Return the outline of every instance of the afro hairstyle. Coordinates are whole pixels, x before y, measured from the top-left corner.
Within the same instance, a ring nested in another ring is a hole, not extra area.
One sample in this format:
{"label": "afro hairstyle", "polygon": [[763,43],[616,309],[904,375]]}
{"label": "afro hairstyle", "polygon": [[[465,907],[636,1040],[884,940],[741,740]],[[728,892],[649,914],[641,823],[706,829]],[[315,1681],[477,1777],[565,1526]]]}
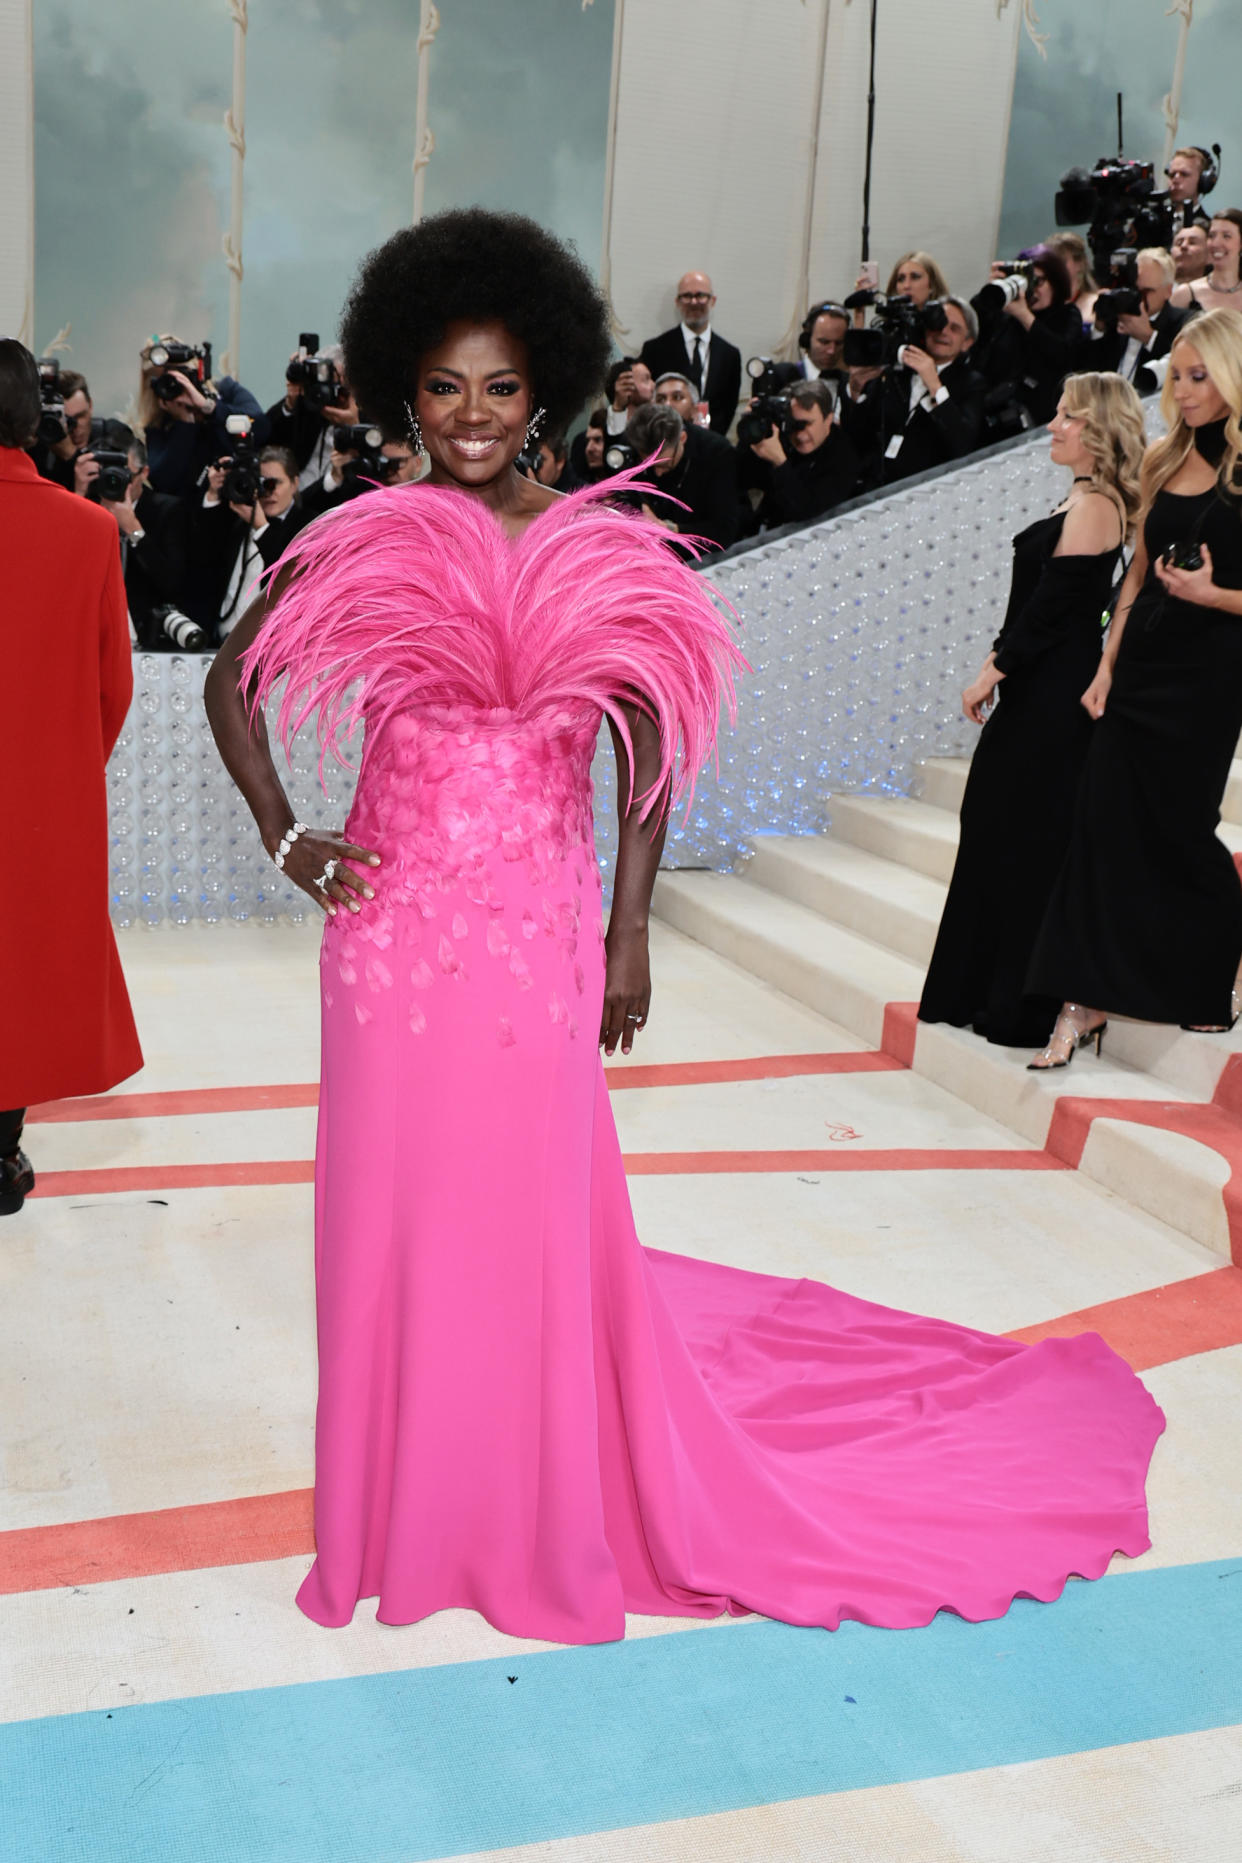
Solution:
{"label": "afro hairstyle", "polygon": [[390,436],[404,436],[408,424],[403,403],[411,397],[418,358],[440,343],[450,322],[498,321],[528,348],[535,405],[545,407],[550,431],[564,431],[601,383],[611,349],[609,310],[600,289],[578,257],[556,237],[525,216],[475,207],[444,211],[396,233],[366,258],[348,299],[341,328],[346,373],[359,407]]}

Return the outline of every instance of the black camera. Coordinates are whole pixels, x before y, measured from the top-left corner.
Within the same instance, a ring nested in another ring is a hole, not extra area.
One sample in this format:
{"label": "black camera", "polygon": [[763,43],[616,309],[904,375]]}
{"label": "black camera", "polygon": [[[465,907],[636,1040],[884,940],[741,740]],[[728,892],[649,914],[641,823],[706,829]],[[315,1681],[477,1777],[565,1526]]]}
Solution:
{"label": "black camera", "polygon": [[334,446],[337,451],[355,453],[356,457],[346,462],[341,470],[343,483],[352,484],[361,479],[380,479],[389,463],[382,455],[383,433],[379,427],[368,423],[356,423],[337,427],[334,433]]}
{"label": "black camera", "polygon": [[1133,248],[1123,247],[1113,252],[1110,257],[1107,287],[1096,297],[1093,319],[1103,328],[1115,331],[1119,317],[1141,315],[1144,310],[1144,303],[1137,284],[1137,251]]}
{"label": "black camera", "polygon": [[924,347],[928,332],[943,330],[947,324],[947,315],[941,303],[932,300],[919,308],[908,295],[886,296],[870,289],[852,293],[845,301],[845,308],[874,307],[873,323],[868,328],[847,330],[842,349],[846,368],[883,368],[896,364],[903,346]]}
{"label": "black camera", "polygon": [[249,438],[253,422],[247,415],[228,416],[226,429],[236,440],[231,453],[213,462],[217,469],[226,468],[226,475],[219,494],[221,502],[253,507],[260,494],[259,450]]}
{"label": "black camera", "polygon": [[171,603],[153,605],[150,612],[155,623],[180,651],[192,653],[203,651],[207,645],[206,634],[193,620]]}
{"label": "black camera", "polygon": [[1007,304],[1025,295],[1029,301],[1034,278],[1033,262],[1026,260],[997,261],[1004,275],[988,280],[972,301],[981,319],[986,322],[999,317]]}
{"label": "black camera", "polygon": [[745,366],[747,374],[752,384],[751,393],[754,397],[764,398],[779,394],[785,385],[786,376],[790,373],[790,368],[778,364],[769,356],[756,356],[748,359]]}
{"label": "black camera", "polygon": [[1055,221],[1060,228],[1088,224],[1087,240],[1097,272],[1107,271],[1108,254],[1126,244],[1136,217],[1150,207],[1154,189],[1154,164],[1119,158],[1101,157],[1090,171],[1073,167],[1062,176],[1054,203]]}
{"label": "black camera", "polygon": [[319,411],[327,407],[338,408],[348,405],[349,395],[336,360],[320,353],[319,335],[312,332],[301,332],[298,339],[298,354],[286,367],[286,381],[301,386],[303,401],[308,409]]}
{"label": "black camera", "polygon": [[777,433],[783,438],[789,434],[791,424],[788,398],[784,393],[767,393],[756,396],[752,406],[743,412],[737,421],[737,443],[741,446],[752,446]]}
{"label": "black camera", "polygon": [[64,410],[64,403],[59,384],[59,362],[54,358],[40,358],[37,364],[39,379],[41,408],[37,439],[49,447],[68,438],[68,426]]}
{"label": "black camera", "polygon": [[100,467],[100,471],[88,488],[88,497],[97,502],[102,499],[118,502],[125,498],[130,485],[131,479],[127,452],[115,450],[90,449],[90,455]]}
{"label": "black camera", "polygon": [[151,391],[159,401],[173,401],[185,392],[183,384],[174,378],[171,371],[175,370],[201,390],[211,376],[211,346],[209,342],[197,347],[175,342],[155,343],[147,353],[150,364],[169,372],[153,376],[150,382]]}
{"label": "black camera", "polygon": [[1203,568],[1204,561],[1198,541],[1179,541],[1169,545],[1162,554],[1162,560],[1167,567],[1185,571],[1196,571]]}
{"label": "black camera", "polygon": [[529,478],[537,478],[542,464],[542,449],[539,442],[524,446],[513,461],[517,470]]}
{"label": "black camera", "polygon": [[604,452],[604,463],[610,473],[618,473],[641,464],[641,460],[635,447],[623,437],[617,437],[609,440]]}

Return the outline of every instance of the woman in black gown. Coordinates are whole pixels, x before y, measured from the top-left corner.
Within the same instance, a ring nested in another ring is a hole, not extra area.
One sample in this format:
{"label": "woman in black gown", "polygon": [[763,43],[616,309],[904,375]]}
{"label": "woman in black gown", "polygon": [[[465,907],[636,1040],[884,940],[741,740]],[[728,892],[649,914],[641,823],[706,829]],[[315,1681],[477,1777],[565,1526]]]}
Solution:
{"label": "woman in black gown", "polygon": [[1201,1029],[1227,1028],[1238,1013],[1235,982],[1242,953],[1242,884],[1228,850],[1216,835],[1219,808],[1242,721],[1242,313],[1215,309],[1196,319],[1173,348],[1162,403],[1169,434],[1150,448],[1142,468],[1145,519],[1100,667],[1082,701],[1095,725],[1068,854],[1037,943],[1029,979],[1032,988],[1066,1000],[1051,1044],[1035,1065],[1062,1065],[1102,1024],[1105,1012]]}
{"label": "woman in black gown", "polygon": [[1094,373],[1068,378],[1050,427],[1052,460],[1074,474],[1066,497],[1054,512],[1016,535],[1010,598],[1002,630],[977,679],[963,694],[964,711],[977,723],[1003,681],[998,701],[983,727],[963,798],[958,856],[919,1010],[920,1020],[970,1026],[996,1044],[1027,1046],[1048,1039],[1062,998],[1026,996],[1025,981],[1033,947],[1070,836],[1075,798],[1092,733],[1080,697],[1098,669],[1102,622],[1122,543],[1137,510],[1144,441],[1141,405],[1132,387],[1118,376]]}

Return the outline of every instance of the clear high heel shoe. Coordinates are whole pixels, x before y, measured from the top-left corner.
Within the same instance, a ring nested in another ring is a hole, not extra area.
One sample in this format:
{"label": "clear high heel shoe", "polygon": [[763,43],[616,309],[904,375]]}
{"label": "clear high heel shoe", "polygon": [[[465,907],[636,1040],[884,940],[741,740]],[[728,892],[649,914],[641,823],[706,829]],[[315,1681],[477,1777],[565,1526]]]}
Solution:
{"label": "clear high heel shoe", "polygon": [[[1077,1050],[1094,1043],[1097,1058],[1101,1052],[1103,1035],[1108,1027],[1107,1017],[1088,1027],[1081,1027],[1074,1017],[1083,1012],[1082,1006],[1067,1002],[1058,1018],[1047,1046],[1028,1064],[1028,1071],[1047,1071],[1068,1066]],[[1056,1052],[1057,1044],[1067,1044],[1063,1055]]]}

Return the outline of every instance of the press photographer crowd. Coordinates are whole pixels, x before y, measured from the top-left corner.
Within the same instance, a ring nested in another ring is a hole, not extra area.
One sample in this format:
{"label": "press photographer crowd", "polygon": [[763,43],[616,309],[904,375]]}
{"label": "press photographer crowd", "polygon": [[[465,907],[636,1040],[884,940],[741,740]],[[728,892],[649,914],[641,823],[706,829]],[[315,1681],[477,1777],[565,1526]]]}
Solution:
{"label": "press photographer crowd", "polygon": [[[1205,207],[1219,177],[1219,147],[1177,149],[1157,192],[1153,164],[1112,158],[1065,174],[1054,205],[1058,231],[1010,259],[997,260],[974,295],[958,295],[931,253],[914,248],[894,263],[882,290],[877,266],[865,263],[850,292],[811,304],[797,336],[797,361],[743,355],[715,326],[716,297],[708,275],[689,271],[675,286],[676,323],[612,365],[601,404],[576,436],[541,434],[522,455],[522,469],[563,491],[604,479],[644,461],[664,498],[621,490],[671,530],[719,550],[768,529],[815,520],[858,494],[941,467],[1052,418],[1066,377],[1082,370],[1117,372],[1144,395],[1160,389],[1173,341],[1187,319],[1216,306],[1242,307],[1242,209]],[[144,650],[213,651],[243,613],[261,577],[304,523],[346,500],[417,477],[427,468],[410,436],[387,434],[356,404],[338,349],[303,331],[289,360],[282,391],[267,408],[236,379],[213,376],[211,344],[153,337],[139,352],[140,377],[131,422],[96,416],[86,377],[48,357],[39,362],[43,416],[30,454],[41,474],[109,511],[117,525],[133,642]]]}

